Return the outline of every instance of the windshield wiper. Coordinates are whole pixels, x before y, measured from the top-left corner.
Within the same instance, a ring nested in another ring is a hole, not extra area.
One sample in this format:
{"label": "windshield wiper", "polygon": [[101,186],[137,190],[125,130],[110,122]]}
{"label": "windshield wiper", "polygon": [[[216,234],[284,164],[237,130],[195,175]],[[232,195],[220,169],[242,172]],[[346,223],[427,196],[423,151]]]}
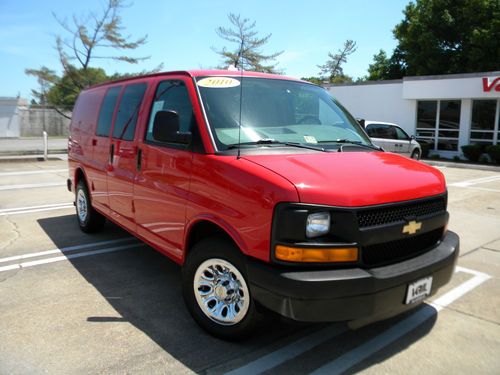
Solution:
{"label": "windshield wiper", "polygon": [[325,141],[320,141],[317,143],[337,143],[345,145],[345,144],[349,144],[363,147],[368,148],[379,151],[383,151],[384,150],[380,147],[375,145],[369,145],[365,144],[360,141],[345,139],[335,139],[337,140]]}
{"label": "windshield wiper", "polygon": [[282,145],[286,146],[293,147],[308,149],[324,152],[326,152],[325,148],[320,147],[316,147],[294,142],[284,142],[273,139],[261,139],[257,141],[248,142],[244,142],[233,144],[228,145],[226,149],[234,149],[240,146],[253,145]]}

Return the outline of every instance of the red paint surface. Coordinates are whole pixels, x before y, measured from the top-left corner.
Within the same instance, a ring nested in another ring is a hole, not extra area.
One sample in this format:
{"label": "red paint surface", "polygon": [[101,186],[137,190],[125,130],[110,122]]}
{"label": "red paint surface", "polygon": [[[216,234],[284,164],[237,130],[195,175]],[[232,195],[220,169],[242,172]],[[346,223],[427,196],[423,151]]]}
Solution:
{"label": "red paint surface", "polygon": [[294,184],[298,190],[300,203],[322,204],[336,206],[361,206],[409,200],[443,193],[446,189],[444,177],[440,171],[425,164],[392,153],[374,152],[332,152],[297,155],[281,155],[245,156],[246,159],[274,171]]}
{"label": "red paint surface", "polygon": [[[263,260],[269,261],[271,226],[274,207],[278,202],[298,202],[340,206],[362,206],[415,199],[442,193],[446,190],[444,178],[440,172],[424,164],[392,154],[379,152],[350,152],[312,153],[308,151],[303,154],[247,156],[241,157],[215,155],[213,146],[193,81],[193,77],[213,75],[240,76],[239,72],[217,71],[193,71],[155,74],[139,78],[119,81],[124,88],[128,83],[147,82],[148,86],[138,119],[134,141],[122,141],[95,135],[96,121],[103,95],[109,84],[97,85],[80,95],[72,120],[69,153],[70,175],[75,186],[78,171],[82,172],[90,189],[94,207],[115,222],[177,262],[183,263],[191,229],[201,222],[209,222],[219,227],[231,237],[244,253]],[[199,154],[177,149],[148,144],[143,141],[156,88],[164,79],[182,79],[186,84],[206,154]],[[291,79],[286,77],[244,72],[245,76],[279,79]],[[142,151],[141,170],[137,168],[138,149]],[[114,148],[112,163],[110,157],[111,144]]]}

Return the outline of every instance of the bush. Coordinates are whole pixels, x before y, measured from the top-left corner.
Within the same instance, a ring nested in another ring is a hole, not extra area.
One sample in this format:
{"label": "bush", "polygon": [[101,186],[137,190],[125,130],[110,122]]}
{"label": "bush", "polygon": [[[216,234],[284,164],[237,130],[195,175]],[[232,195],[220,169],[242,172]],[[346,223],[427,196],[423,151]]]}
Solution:
{"label": "bush", "polygon": [[491,145],[486,147],[486,152],[491,158],[493,160],[498,164],[500,164],[500,145]]}
{"label": "bush", "polygon": [[479,163],[487,164],[492,162],[491,157],[488,155],[484,153],[482,153],[478,161],[479,161]]}
{"label": "bush", "polygon": [[430,144],[426,142],[419,142],[421,147],[422,154],[421,155],[422,158],[427,158],[429,156]]}
{"label": "bush", "polygon": [[471,145],[466,145],[461,147],[463,153],[466,158],[470,161],[474,162],[478,162],[482,152],[482,146],[477,144],[469,144]]}

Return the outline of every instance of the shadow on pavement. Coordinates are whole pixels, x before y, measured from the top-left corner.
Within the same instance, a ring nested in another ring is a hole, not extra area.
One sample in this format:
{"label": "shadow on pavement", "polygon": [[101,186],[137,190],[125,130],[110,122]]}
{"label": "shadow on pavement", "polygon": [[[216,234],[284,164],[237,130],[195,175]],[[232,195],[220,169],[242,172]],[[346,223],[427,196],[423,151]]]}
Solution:
{"label": "shadow on pavement", "polygon": [[[267,321],[253,337],[243,342],[231,343],[211,337],[198,327],[185,308],[181,293],[181,282],[180,267],[147,245],[138,248],[93,256],[77,258],[69,260],[75,268],[107,301],[121,317],[91,316],[87,318],[88,324],[101,324],[104,331],[112,324],[129,323],[145,334],[171,356],[193,371],[204,372],[215,366],[223,366],[226,361],[236,361],[236,366],[240,366],[263,355],[262,350],[268,346],[277,349],[281,346],[274,344],[279,340],[290,336],[290,342],[324,327],[325,325],[297,325],[274,318]],[[79,230],[74,214],[37,220],[39,224],[58,248],[127,237],[127,233],[113,224],[107,223],[104,231],[93,235],[84,234]],[[320,347],[318,353],[323,353],[319,359],[312,356],[312,362],[299,364],[293,368],[292,373],[299,373],[306,369],[310,371],[349,350],[356,347],[402,320],[404,316],[368,326],[355,331],[348,331],[338,337],[326,342],[326,354]],[[396,354],[424,336],[430,331],[435,321],[434,317],[385,349],[373,356],[363,364],[362,368],[356,367],[357,371],[382,361]],[[124,353],[124,362],[128,361],[131,355]],[[117,343],[109,343],[110,347]],[[95,249],[106,248],[100,246]]]}

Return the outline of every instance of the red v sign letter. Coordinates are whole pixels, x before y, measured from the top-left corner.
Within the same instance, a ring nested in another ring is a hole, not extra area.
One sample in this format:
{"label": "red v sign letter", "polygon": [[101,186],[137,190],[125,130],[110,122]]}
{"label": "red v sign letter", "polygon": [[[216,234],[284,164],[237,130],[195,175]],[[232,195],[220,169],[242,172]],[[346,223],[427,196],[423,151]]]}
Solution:
{"label": "red v sign letter", "polygon": [[495,87],[495,91],[500,91],[500,84],[497,85],[495,84],[500,81],[500,77],[495,78],[490,84],[488,79],[487,77],[483,77],[482,79],[483,89],[484,92],[491,92],[493,88],[494,87]]}

